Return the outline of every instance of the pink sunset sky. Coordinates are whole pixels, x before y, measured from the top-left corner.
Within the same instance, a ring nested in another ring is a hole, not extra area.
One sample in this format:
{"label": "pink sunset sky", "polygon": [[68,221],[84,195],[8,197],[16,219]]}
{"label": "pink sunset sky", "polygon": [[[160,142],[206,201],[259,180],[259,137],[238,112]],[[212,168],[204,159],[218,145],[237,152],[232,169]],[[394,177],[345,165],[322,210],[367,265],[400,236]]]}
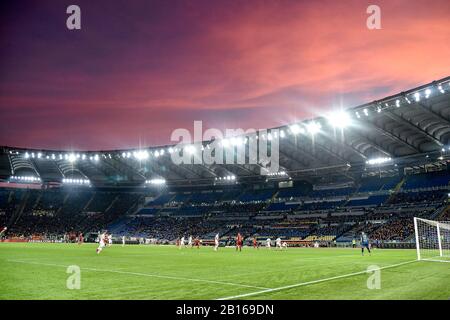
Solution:
{"label": "pink sunset sky", "polygon": [[[450,75],[450,0],[330,1],[272,0],[96,1],[17,1],[1,7],[0,36],[0,145],[57,149],[114,149],[170,143],[170,133],[177,128],[193,129],[193,120],[202,120],[205,128],[261,128],[272,127],[315,116],[340,107],[350,107],[384,97]],[[66,7],[75,3],[81,7],[81,30],[71,31],[66,28]],[[381,7],[381,30],[368,30],[366,26],[366,9],[371,3]]]}

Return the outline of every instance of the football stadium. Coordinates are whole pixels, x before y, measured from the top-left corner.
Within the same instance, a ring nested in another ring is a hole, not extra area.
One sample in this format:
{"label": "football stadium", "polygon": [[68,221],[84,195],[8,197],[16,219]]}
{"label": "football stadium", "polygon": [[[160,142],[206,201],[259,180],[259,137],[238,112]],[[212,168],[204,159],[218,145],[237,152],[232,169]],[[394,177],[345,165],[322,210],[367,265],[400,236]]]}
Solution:
{"label": "football stadium", "polygon": [[0,226],[0,300],[154,300],[177,304],[176,314],[208,316],[221,310],[206,309],[207,303],[221,303],[227,315],[274,315],[278,300],[450,300],[450,81],[448,27],[450,8],[448,1],[381,1],[378,6],[359,1],[132,1],[79,1],[75,4],[47,1],[5,4],[0,21]]}
{"label": "football stadium", "polygon": [[[279,170],[275,173],[261,174],[261,164],[174,164],[171,154],[184,153],[190,158],[200,157],[214,142],[208,141],[182,146],[161,146],[135,150],[121,150],[74,152],[3,147],[0,158],[1,188],[1,225],[7,226],[1,246],[1,299],[94,299],[100,290],[109,289],[103,298],[118,299],[387,299],[447,299],[450,295],[450,205],[450,78],[446,78],[350,109],[331,117],[317,118],[256,132],[252,135],[221,139],[218,145],[235,156],[241,148],[246,156],[252,140],[274,141],[276,135],[279,141]],[[75,267],[82,269],[82,290],[66,290],[66,268]],[[382,272],[383,290],[372,289],[366,282],[372,267]],[[362,251],[363,233],[370,239],[366,252]]]}

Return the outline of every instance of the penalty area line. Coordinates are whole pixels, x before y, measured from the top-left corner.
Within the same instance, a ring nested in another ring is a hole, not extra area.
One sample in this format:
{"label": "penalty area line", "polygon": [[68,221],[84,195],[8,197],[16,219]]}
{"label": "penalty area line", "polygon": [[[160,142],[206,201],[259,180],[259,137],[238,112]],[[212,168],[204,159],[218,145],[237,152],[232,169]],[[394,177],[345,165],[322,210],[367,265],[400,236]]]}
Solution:
{"label": "penalty area line", "polygon": [[[305,282],[290,285],[258,291],[253,292],[249,293],[226,297],[217,299],[215,300],[230,300],[234,299],[247,297],[252,296],[278,291],[309,285],[314,284],[345,278],[363,274],[367,273],[369,271],[366,270],[337,276],[321,279]],[[397,267],[415,262],[418,260],[412,260],[406,262],[400,263],[379,268],[379,270]]]}
{"label": "penalty area line", "polygon": [[[107,272],[121,274],[149,277],[166,279],[186,281],[207,283],[225,285],[242,287],[267,290],[268,288],[250,285],[219,281],[202,279],[194,278],[189,278],[174,276],[163,275],[143,273],[138,272],[124,271],[115,270],[107,269],[101,269],[86,267],[80,267],[81,270],[85,270],[97,272]],[[59,267],[63,267],[67,269],[68,265],[64,265],[56,264],[35,262],[31,261],[13,260],[7,260],[5,261],[16,263],[30,264],[46,266]]]}

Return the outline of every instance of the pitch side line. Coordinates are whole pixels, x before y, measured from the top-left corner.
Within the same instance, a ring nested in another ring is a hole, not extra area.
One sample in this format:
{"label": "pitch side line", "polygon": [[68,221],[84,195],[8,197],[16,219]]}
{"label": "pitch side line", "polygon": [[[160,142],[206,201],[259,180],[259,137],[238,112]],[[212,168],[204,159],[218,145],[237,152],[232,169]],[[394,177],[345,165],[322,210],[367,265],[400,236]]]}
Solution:
{"label": "pitch side line", "polygon": [[[97,272],[108,272],[112,273],[125,274],[139,276],[151,277],[167,279],[197,282],[201,282],[208,283],[225,285],[251,288],[267,290],[268,288],[256,286],[241,284],[211,280],[190,278],[171,276],[152,274],[135,272],[114,270],[104,269],[91,268],[87,267],[80,267],[81,270],[85,270]],[[34,262],[29,261],[15,260],[7,260],[8,262],[29,264],[67,268],[67,265],[54,264]]]}
{"label": "pitch side line", "polygon": [[[314,284],[333,280],[350,277],[357,275],[363,274],[367,273],[367,269],[363,271],[357,272],[328,278],[299,283],[276,288],[267,289],[259,291],[238,295],[232,296],[216,299],[217,300],[229,300],[246,297],[277,291],[285,290],[287,289]],[[396,264],[387,266],[379,268],[379,270],[397,267],[403,265],[409,264],[417,261],[418,260],[414,260]]]}

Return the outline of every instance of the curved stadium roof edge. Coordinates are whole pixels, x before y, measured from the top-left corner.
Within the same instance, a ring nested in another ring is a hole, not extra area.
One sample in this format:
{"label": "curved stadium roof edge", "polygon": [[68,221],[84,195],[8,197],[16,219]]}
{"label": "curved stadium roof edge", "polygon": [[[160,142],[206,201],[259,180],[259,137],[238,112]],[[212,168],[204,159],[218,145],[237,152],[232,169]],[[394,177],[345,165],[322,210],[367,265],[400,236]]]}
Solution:
{"label": "curved stadium roof edge", "polygon": [[[267,140],[276,137],[279,143],[278,174],[266,176],[263,163],[249,161],[250,143],[242,139],[229,139],[227,147],[222,139],[222,145],[233,150],[238,145],[245,147],[245,163],[209,164],[204,162],[178,165],[171,161],[170,152],[180,152],[174,145],[154,146],[149,148],[87,151],[72,151],[0,147],[0,181],[22,176],[37,177],[44,183],[63,182],[68,179],[87,179],[97,186],[122,185],[141,185],[152,180],[163,179],[173,185],[189,185],[212,184],[232,177],[231,182],[254,182],[269,179],[323,179],[335,175],[345,178],[355,177],[359,174],[382,172],[397,174],[404,168],[408,170],[428,166],[432,171],[450,165],[450,76],[409,90],[345,110],[345,114],[350,120],[344,129],[340,120],[332,123],[324,116],[267,129],[255,136],[246,133],[246,138]],[[192,152],[200,159],[199,141]],[[208,148],[208,141],[202,141],[202,148]],[[188,149],[183,144],[183,154]]]}
{"label": "curved stadium roof edge", "polygon": [[[447,86],[446,91],[450,91],[450,75],[441,79],[433,81],[423,85],[392,95],[385,97],[384,98],[345,109],[344,112],[356,112],[364,110],[366,108],[372,108],[381,107],[381,110],[388,108],[385,104],[388,103],[395,104],[395,100],[409,96],[413,96],[417,92],[419,92],[431,87],[437,89],[439,85]],[[127,152],[137,150],[147,150],[145,149],[154,150],[163,149],[176,146],[176,144],[167,144],[163,145],[160,145],[137,148],[94,150],[70,150],[52,149],[32,148],[8,146],[0,146],[1,149],[34,152],[50,152],[63,153],[70,152],[93,153],[104,153]],[[318,121],[325,118],[324,116],[318,116],[316,117],[307,119],[265,129],[258,129],[261,130],[267,130],[267,131],[280,129],[284,129],[294,124],[303,124],[314,121]],[[205,141],[197,142],[199,144],[209,143],[212,141]],[[394,105],[388,105],[390,107],[394,107]],[[410,98],[413,100],[414,96]]]}

